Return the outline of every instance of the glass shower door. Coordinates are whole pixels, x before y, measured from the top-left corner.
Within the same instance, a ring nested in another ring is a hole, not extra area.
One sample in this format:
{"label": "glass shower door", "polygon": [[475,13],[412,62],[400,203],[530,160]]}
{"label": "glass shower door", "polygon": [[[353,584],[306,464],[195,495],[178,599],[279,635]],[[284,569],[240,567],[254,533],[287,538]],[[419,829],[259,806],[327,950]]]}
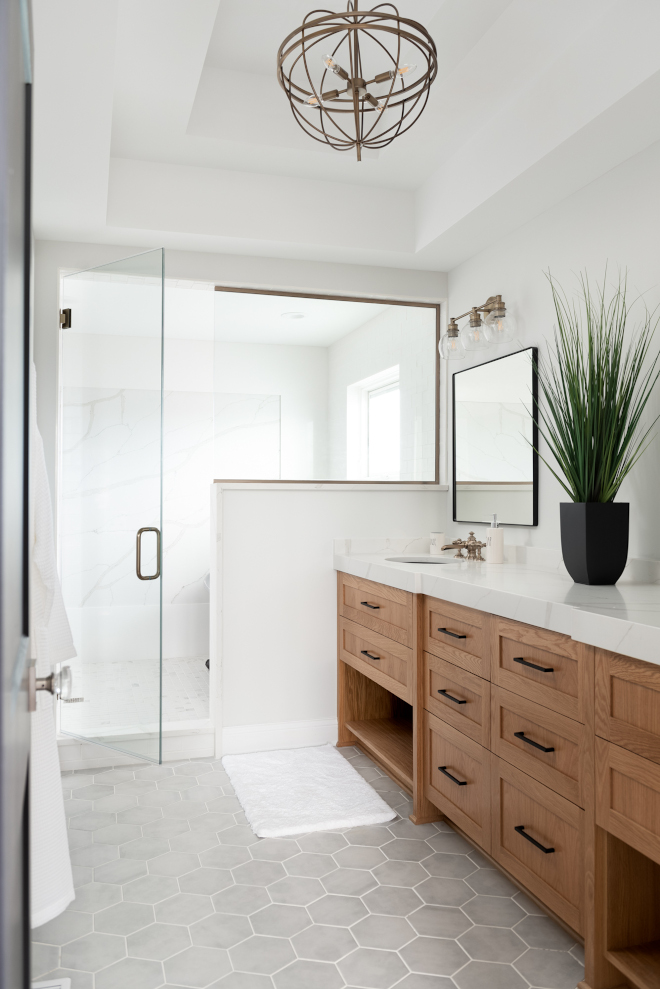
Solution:
{"label": "glass shower door", "polygon": [[155,250],[63,278],[63,308],[71,312],[61,332],[60,447],[58,498],[58,546],[63,595],[78,654],[70,663],[73,674],[72,699],[60,703],[60,731],[155,762],[162,761],[162,595],[161,586],[163,313],[164,251]]}

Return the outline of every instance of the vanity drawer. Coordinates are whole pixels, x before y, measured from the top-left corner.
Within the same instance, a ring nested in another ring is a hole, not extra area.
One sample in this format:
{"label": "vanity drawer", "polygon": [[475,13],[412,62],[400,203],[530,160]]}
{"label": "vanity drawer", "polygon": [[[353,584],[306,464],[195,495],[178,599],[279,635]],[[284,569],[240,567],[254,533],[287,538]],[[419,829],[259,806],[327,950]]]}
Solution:
{"label": "vanity drawer", "polygon": [[429,597],[424,599],[424,649],[486,679],[490,679],[487,626],[488,618],[484,613]]}
{"label": "vanity drawer", "polygon": [[492,856],[507,870],[578,933],[583,932],[584,811],[534,779],[500,759],[492,757],[493,792],[492,797],[493,828],[492,841]]}
{"label": "vanity drawer", "polygon": [[592,706],[593,674],[593,649],[575,641],[567,636],[500,618],[494,617],[492,621],[492,642],[491,649],[492,663],[491,678],[493,683],[575,720],[589,723]]}
{"label": "vanity drawer", "polygon": [[584,806],[583,784],[585,763],[588,753],[588,729],[581,723],[552,711],[507,690],[492,685],[491,696],[491,749],[495,754],[579,806]]}
{"label": "vanity drawer", "polygon": [[339,658],[343,661],[408,703],[412,703],[412,650],[379,633],[368,630],[355,623],[342,618],[339,623]]}
{"label": "vanity drawer", "polygon": [[425,796],[451,820],[455,822],[470,838],[486,850],[490,850],[489,752],[464,734],[425,710],[424,715],[424,748]]}
{"label": "vanity drawer", "polygon": [[636,754],[597,737],[596,742],[596,823],[602,828],[654,861],[660,864],[660,766]]}
{"label": "vanity drawer", "polygon": [[647,759],[660,764],[660,666],[633,659],[602,650],[596,650],[595,665],[596,733],[615,744],[631,750]]}
{"label": "vanity drawer", "polygon": [[490,690],[489,682],[442,659],[426,652],[424,656],[425,679],[424,698],[424,705],[427,710],[486,748],[489,746],[490,726],[489,708]]}
{"label": "vanity drawer", "polygon": [[412,646],[413,598],[412,593],[364,579],[341,573],[339,573],[339,613],[344,617],[392,639],[406,646]]}

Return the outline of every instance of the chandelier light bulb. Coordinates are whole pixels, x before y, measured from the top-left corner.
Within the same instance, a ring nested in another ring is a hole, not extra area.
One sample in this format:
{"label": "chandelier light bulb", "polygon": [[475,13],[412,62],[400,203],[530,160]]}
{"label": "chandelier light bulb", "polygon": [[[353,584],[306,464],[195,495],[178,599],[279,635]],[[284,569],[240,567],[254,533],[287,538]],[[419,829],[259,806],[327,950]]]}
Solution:
{"label": "chandelier light bulb", "polygon": [[349,78],[348,74],[335,60],[332,55],[326,54],[322,57],[322,61],[326,68],[342,78],[347,79]]}
{"label": "chandelier light bulb", "polygon": [[305,109],[320,109],[324,102],[319,98],[312,94],[308,97],[302,102],[302,107]]}
{"label": "chandelier light bulb", "polygon": [[409,78],[414,74],[417,68],[416,64],[403,63],[402,65],[391,71],[390,78],[401,77]]}

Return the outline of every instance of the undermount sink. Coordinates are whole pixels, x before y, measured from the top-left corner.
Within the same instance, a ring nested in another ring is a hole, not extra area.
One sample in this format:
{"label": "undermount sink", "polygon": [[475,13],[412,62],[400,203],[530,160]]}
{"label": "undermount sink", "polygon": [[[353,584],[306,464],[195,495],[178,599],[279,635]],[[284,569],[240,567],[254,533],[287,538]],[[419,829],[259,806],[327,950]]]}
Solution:
{"label": "undermount sink", "polygon": [[386,562],[393,562],[415,564],[449,564],[453,562],[453,558],[446,558],[433,555],[418,555],[416,556],[398,556],[386,558]]}

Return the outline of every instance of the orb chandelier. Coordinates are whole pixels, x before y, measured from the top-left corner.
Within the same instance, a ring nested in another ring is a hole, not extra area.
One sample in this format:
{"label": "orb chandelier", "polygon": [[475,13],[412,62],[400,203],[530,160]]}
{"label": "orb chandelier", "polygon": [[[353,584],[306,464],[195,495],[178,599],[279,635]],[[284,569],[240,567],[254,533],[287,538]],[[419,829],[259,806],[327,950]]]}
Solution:
{"label": "orb chandelier", "polygon": [[314,10],[305,16],[302,25],[290,33],[279,48],[277,60],[279,82],[288,97],[296,121],[309,136],[337,150],[356,149],[358,162],[362,157],[362,149],[381,149],[414,125],[426,106],[431,86],[437,75],[437,55],[435,43],[424,27],[416,21],[401,16],[393,3],[382,3],[370,10],[358,10],[358,0],[349,0],[346,12],[336,13],[329,10]]}

